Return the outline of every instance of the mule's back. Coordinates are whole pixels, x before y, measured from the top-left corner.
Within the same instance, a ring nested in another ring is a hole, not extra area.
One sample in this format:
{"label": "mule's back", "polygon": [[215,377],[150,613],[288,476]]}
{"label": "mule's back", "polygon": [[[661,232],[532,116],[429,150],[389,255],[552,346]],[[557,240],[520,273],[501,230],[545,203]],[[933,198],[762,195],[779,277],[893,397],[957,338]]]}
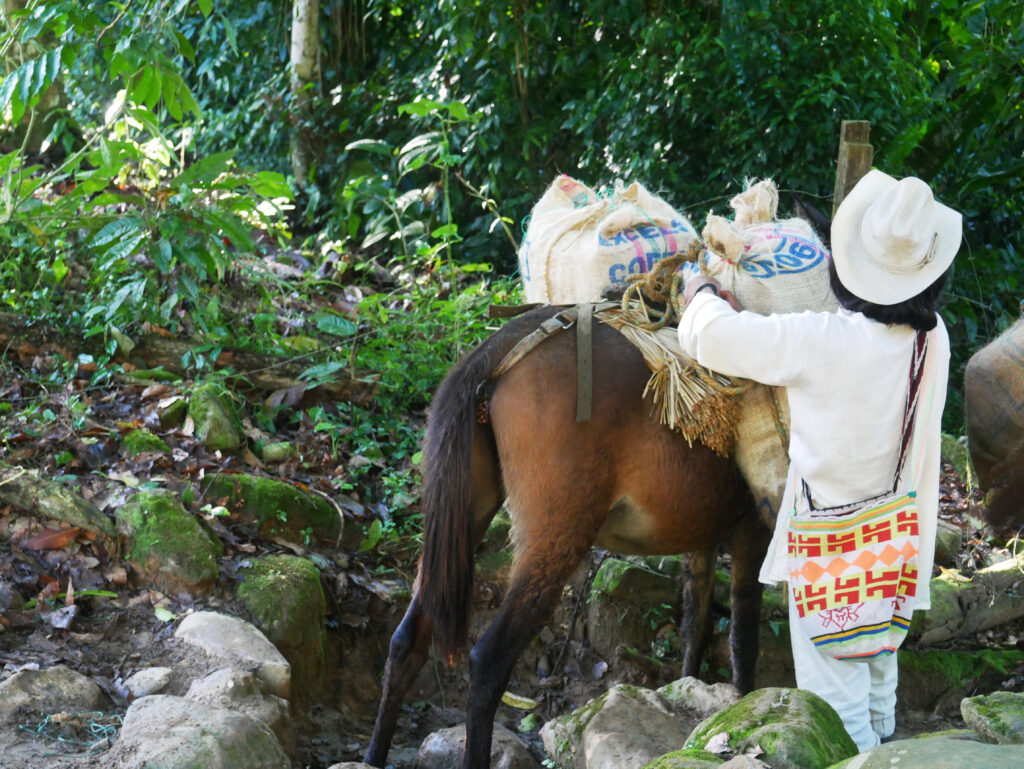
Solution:
{"label": "mule's back", "polygon": [[576,349],[574,329],[549,338],[498,380],[489,405],[493,431],[518,543],[557,536],[566,527],[597,532],[596,545],[620,552],[672,554],[711,547],[720,542],[733,522],[751,509],[750,497],[733,462],[696,443],[692,447],[677,433],[660,424],[644,391],[650,372],[641,355],[617,330],[596,321],[593,330],[593,407],[591,420],[576,423]]}

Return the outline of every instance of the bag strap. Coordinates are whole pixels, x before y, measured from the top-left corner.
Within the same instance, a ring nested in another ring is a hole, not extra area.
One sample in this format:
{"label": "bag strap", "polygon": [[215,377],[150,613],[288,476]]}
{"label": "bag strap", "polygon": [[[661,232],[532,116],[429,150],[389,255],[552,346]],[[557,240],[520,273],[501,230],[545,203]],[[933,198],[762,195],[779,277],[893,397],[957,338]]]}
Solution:
{"label": "bag strap", "polygon": [[[928,345],[928,337],[926,331],[918,331],[914,341],[910,366],[908,395],[904,410],[898,458],[891,491],[878,497],[881,498],[895,493],[898,488],[911,438],[915,421]],[[810,511],[821,512],[848,508],[849,504],[828,508],[819,508],[814,505],[807,481],[801,478],[802,489]]]}

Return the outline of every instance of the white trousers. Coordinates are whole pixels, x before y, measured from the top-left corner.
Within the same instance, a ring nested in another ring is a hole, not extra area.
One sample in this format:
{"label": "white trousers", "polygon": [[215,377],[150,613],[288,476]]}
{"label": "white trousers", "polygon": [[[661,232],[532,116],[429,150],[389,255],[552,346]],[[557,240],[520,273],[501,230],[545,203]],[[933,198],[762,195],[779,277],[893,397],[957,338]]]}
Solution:
{"label": "white trousers", "polygon": [[861,752],[879,744],[881,739],[891,736],[895,729],[895,711],[897,679],[897,654],[892,654],[867,662],[838,660],[818,650],[799,626],[795,602],[789,599],[789,623],[797,686],[817,694],[836,710],[848,732]]}

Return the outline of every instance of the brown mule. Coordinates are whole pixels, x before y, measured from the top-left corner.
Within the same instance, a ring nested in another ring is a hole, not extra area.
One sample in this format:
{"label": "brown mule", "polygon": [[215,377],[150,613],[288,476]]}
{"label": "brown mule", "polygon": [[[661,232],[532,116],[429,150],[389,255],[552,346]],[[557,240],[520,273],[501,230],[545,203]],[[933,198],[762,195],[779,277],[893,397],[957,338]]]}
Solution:
{"label": "brown mule", "polygon": [[[593,338],[593,416],[588,422],[575,423],[576,334],[564,332],[545,341],[499,379],[488,383],[487,376],[516,343],[559,309],[544,306],[512,321],[469,354],[450,371],[433,399],[425,437],[422,503],[425,529],[423,554],[411,604],[391,641],[377,720],[365,762],[383,767],[404,696],[427,658],[432,637],[442,655],[453,661],[466,642],[475,549],[505,498],[512,514],[515,557],[508,590],[494,620],[470,651],[465,768],[482,769],[489,767],[493,719],[517,658],[550,618],[566,582],[592,545],[628,554],[693,554],[684,588],[684,675],[697,675],[710,634],[716,546],[732,540],[732,615],[730,640],[734,683],[743,693],[753,688],[761,594],[757,576],[771,534],[758,518],[749,491],[734,464],[660,424],[643,394],[649,371],[640,353],[616,330],[595,322]],[[489,424],[477,419],[480,408],[489,412]]]}

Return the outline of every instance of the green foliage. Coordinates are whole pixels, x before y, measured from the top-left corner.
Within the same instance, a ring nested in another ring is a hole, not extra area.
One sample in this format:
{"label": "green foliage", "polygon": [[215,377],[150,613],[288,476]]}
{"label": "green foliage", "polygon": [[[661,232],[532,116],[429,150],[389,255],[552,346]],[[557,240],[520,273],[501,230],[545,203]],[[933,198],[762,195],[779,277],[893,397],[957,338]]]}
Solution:
{"label": "green foliage", "polygon": [[[80,138],[68,135],[68,123],[57,122],[47,141],[65,147],[59,163],[51,168],[35,163],[26,145],[0,156],[0,173],[5,179],[0,199],[0,261],[5,279],[4,303],[11,309],[38,315],[59,314],[80,326],[86,335],[111,334],[107,352],[115,351],[119,331],[146,321],[175,328],[187,314],[215,341],[227,333],[217,322],[217,300],[204,294],[204,287],[221,282],[237,251],[253,251],[252,230],[267,227],[291,192],[280,173],[243,171],[233,161],[233,151],[213,154],[191,163],[187,151],[201,114],[198,103],[181,76],[178,62],[196,59],[194,48],[174,24],[187,16],[190,5],[182,1],[171,5],[154,0],[132,10],[136,16],[114,15],[114,7],[104,9],[113,19],[75,2],[38,3],[29,11],[12,14],[0,43],[57,41],[56,45],[10,70],[0,84],[0,111],[8,130],[14,131],[23,120],[36,121],[40,96],[67,72],[79,88],[86,73],[102,75],[96,98],[78,101]],[[90,297],[87,309],[63,307],[64,289],[71,280],[84,283]],[[105,97],[103,116],[81,112],[84,103],[97,108]],[[157,14],[157,24],[140,24],[146,13]],[[208,4],[200,4],[198,11],[208,15]]]}

